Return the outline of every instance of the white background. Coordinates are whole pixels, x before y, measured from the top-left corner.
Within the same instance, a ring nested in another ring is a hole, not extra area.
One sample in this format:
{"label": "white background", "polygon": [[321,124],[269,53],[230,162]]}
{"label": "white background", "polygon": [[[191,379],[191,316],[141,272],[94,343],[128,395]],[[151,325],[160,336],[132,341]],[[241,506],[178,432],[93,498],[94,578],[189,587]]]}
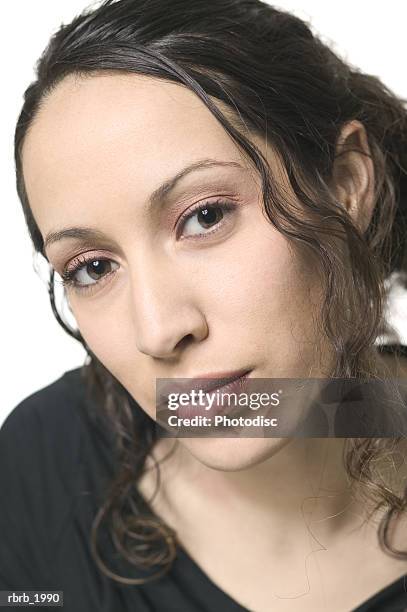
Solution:
{"label": "white background", "polygon": [[[52,33],[64,22],[69,21],[88,5],[82,0],[26,0],[3,5],[2,18],[1,55],[3,59],[2,74],[1,120],[2,220],[1,264],[2,280],[0,305],[1,329],[2,388],[0,411],[0,424],[11,410],[24,398],[58,378],[65,371],[82,365],[85,355],[81,345],[63,331],[52,314],[46,286],[33,268],[33,250],[15,188],[13,149],[13,135],[17,116],[21,108],[23,92],[34,77],[34,65]],[[336,3],[317,0],[282,0],[274,5],[290,11],[311,23],[313,29],[343,57],[366,72],[377,75],[399,96],[407,99],[407,72],[405,68],[405,25],[407,18],[407,3],[391,0],[385,2],[357,2],[346,0]],[[403,292],[394,294],[394,303],[389,317],[398,328],[402,342],[407,343],[407,295]]]}

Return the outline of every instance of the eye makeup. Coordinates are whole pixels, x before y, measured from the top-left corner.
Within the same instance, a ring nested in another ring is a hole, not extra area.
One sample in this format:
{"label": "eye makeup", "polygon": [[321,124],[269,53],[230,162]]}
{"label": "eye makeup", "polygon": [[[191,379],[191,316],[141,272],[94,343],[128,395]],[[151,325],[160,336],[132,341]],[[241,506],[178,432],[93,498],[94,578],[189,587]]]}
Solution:
{"label": "eye makeup", "polygon": [[[229,221],[231,216],[235,213],[239,205],[222,199],[218,198],[212,202],[202,202],[187,210],[179,219],[176,225],[175,232],[177,240],[209,241],[212,235],[219,232]],[[78,280],[81,274],[90,272],[93,273],[103,271],[112,264],[120,265],[105,256],[97,256],[93,253],[79,255],[66,265],[61,273],[62,283],[68,290],[73,290],[78,293],[88,293],[93,291],[102,284],[106,283],[115,273],[114,269],[109,271],[93,282],[88,283]],[[182,232],[190,221],[201,214],[201,219],[196,221],[199,223],[209,224],[214,223],[214,227],[209,229],[203,227],[204,231],[197,234],[185,235]],[[221,213],[221,220],[213,219],[214,212]]]}

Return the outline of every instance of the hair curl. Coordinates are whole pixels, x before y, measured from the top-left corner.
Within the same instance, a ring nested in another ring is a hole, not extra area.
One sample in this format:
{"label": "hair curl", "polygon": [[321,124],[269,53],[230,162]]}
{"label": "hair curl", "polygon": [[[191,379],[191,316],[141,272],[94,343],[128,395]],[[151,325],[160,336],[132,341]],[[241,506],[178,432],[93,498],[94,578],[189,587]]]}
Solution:
{"label": "hair curl", "polygon": [[[297,17],[257,0],[107,0],[95,8],[86,10],[54,33],[36,65],[36,79],[27,88],[15,132],[15,156],[17,189],[35,251],[45,256],[43,239],[31,210],[24,185],[21,157],[25,136],[47,96],[67,74],[75,74],[85,78],[102,73],[136,73],[181,84],[197,94],[261,175],[265,212],[270,222],[295,246],[315,256],[320,264],[324,294],[322,318],[324,332],[335,350],[336,364],[332,377],[360,377],[367,373],[374,374],[374,341],[388,328],[383,316],[386,294],[384,281],[396,270],[406,273],[407,146],[407,112],[403,102],[376,77],[351,68],[313,34],[308,24]],[[61,318],[55,305],[54,270],[50,270],[49,291],[52,309],[60,325],[86,348],[88,363],[81,368],[90,392],[99,405],[116,439],[120,468],[92,527],[92,548],[95,559],[102,571],[119,582],[137,584],[166,573],[175,557],[177,534],[152,513],[135,487],[156,441],[154,422],[91,351],[79,331],[71,329]],[[375,209],[368,229],[362,234],[334,195],[331,180],[338,136],[346,121],[359,120],[366,129],[375,175]],[[391,555],[407,555],[393,549],[387,539],[390,520],[406,508],[407,492],[392,493],[375,474],[374,462],[398,452],[401,439],[346,439],[343,458],[348,473],[376,502],[376,507],[388,508],[379,528],[380,547]],[[161,568],[150,578],[130,580],[110,571],[99,557],[96,544],[98,525],[109,516],[114,545],[121,556],[137,568]],[[291,186],[303,209],[296,210],[271,178],[268,164],[258,148],[236,127],[237,123],[272,143],[287,172]],[[344,267],[340,243],[347,245],[349,265]],[[214,99],[221,101],[230,112],[222,113]]]}

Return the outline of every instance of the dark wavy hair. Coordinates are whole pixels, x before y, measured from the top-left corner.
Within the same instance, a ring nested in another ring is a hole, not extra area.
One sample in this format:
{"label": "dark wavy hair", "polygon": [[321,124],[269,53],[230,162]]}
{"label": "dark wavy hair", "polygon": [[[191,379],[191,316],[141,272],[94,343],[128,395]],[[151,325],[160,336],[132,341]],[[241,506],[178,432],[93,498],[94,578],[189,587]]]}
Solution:
{"label": "dark wavy hair", "polygon": [[[321,42],[302,19],[257,0],[107,0],[88,9],[55,32],[36,65],[36,78],[26,90],[15,133],[15,153],[17,189],[35,251],[46,257],[42,236],[30,208],[24,185],[21,157],[25,136],[46,98],[66,75],[75,74],[85,79],[103,73],[135,73],[177,83],[190,89],[202,100],[261,176],[264,208],[268,221],[298,249],[318,259],[324,298],[321,308],[321,325],[337,356],[332,377],[360,377],[375,373],[375,339],[389,327],[385,320],[386,280],[395,270],[406,274],[407,144],[407,113],[405,104],[376,77],[352,68]],[[71,329],[58,312],[55,301],[54,269],[50,269],[49,292],[53,312],[65,331],[82,343],[88,354],[82,369],[87,388],[105,416],[116,441],[120,466],[92,526],[91,542],[94,558],[103,572],[119,582],[135,584],[158,577],[169,569],[176,554],[177,534],[146,506],[136,486],[156,441],[155,423],[90,350],[78,330]],[[336,199],[331,177],[341,128],[351,120],[359,120],[365,128],[374,168],[374,212],[367,230],[362,232],[355,225],[344,206]],[[394,550],[387,539],[391,519],[406,509],[407,493],[392,491],[379,479],[373,466],[379,457],[388,458],[398,452],[402,439],[370,438],[346,438],[342,458],[351,479],[375,501],[375,507],[387,510],[379,527],[379,544],[387,554],[407,557],[407,552]],[[112,572],[101,559],[97,549],[98,528],[105,519],[118,553],[134,567],[157,570],[148,578],[129,579]],[[244,134],[245,129],[270,141],[284,165],[292,188],[302,207],[296,209],[272,178],[269,166],[259,149]],[[225,104],[223,113],[213,99]],[[348,258],[345,266],[343,245]]]}

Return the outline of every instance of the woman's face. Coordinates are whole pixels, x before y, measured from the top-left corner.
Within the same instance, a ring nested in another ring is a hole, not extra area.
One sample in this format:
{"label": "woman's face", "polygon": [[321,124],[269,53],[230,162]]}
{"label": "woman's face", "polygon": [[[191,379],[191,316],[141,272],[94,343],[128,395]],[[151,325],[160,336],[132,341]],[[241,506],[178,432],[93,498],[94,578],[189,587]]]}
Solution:
{"label": "woman's face", "polygon": [[[267,219],[261,208],[261,180],[227,133],[197,96],[181,85],[144,76],[105,74],[86,79],[70,76],[64,79],[45,101],[27,135],[23,150],[23,172],[30,205],[45,242],[53,234],[45,249],[48,259],[59,274],[80,263],[74,278],[81,287],[67,287],[67,297],[81,333],[92,351],[149,415],[155,418],[155,378],[193,378],[208,373],[252,369],[251,377],[323,377],[329,351],[319,351],[315,316],[320,294],[318,279],[310,260],[300,257]],[[237,469],[259,462],[280,448],[289,440],[284,438],[183,438],[181,441],[202,463],[223,469]],[[250,137],[268,159],[274,180],[287,185],[286,175],[274,152],[260,137]],[[196,165],[170,188],[157,192],[158,187],[182,171]],[[193,210],[200,204],[218,204],[207,218]],[[62,235],[67,228],[87,228],[81,235]],[[89,262],[104,259],[105,263],[91,266]]]}

